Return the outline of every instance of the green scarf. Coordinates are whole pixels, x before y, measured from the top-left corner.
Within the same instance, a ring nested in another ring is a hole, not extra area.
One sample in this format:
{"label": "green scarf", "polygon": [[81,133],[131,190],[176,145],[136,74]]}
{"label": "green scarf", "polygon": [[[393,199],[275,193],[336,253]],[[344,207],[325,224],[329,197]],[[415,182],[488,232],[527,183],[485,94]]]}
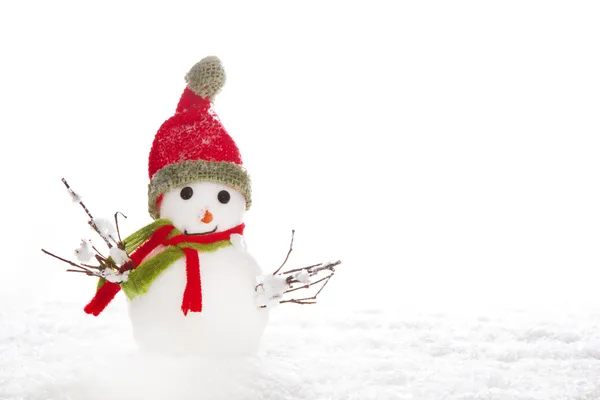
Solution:
{"label": "green scarf", "polygon": [[[132,234],[124,240],[125,250],[130,255],[131,265],[134,269],[130,271],[128,279],[120,284],[114,283],[101,279],[99,283],[96,295],[84,310],[88,313],[98,315],[108,304],[121,288],[130,300],[147,293],[156,278],[180,258],[186,256],[186,271],[187,281],[182,304],[182,310],[186,316],[188,311],[201,312],[202,308],[202,300],[198,252],[213,252],[231,245],[230,235],[243,233],[244,225],[242,224],[226,231],[199,235],[189,235],[183,234],[172,225],[171,221],[164,219],[159,219]],[[149,254],[160,246],[165,246],[164,250],[148,259]]]}

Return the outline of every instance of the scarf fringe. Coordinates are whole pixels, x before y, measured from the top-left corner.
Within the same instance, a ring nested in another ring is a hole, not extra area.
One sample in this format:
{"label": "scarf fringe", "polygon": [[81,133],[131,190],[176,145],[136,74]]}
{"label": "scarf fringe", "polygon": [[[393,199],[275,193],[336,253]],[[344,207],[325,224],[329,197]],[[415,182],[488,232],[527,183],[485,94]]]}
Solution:
{"label": "scarf fringe", "polygon": [[104,284],[99,288],[94,297],[84,308],[85,313],[95,315],[93,316],[98,316],[114,298],[121,289],[120,285],[110,282],[104,282]]}

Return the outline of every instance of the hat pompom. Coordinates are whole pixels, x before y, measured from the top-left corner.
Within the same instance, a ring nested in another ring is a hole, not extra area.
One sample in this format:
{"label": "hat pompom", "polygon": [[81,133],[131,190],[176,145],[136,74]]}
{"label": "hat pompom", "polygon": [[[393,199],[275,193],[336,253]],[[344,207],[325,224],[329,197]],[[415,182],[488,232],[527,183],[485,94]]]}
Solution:
{"label": "hat pompom", "polygon": [[216,95],[220,92],[224,85],[226,76],[223,66],[219,58],[215,56],[208,56],[203,59],[194,65],[186,75],[185,78],[189,89],[199,96],[212,101]]}

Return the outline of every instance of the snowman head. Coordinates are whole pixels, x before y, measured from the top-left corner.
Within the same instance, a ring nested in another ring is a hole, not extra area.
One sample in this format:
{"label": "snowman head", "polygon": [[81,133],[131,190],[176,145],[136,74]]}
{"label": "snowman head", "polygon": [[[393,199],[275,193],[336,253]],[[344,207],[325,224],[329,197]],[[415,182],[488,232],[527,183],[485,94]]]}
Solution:
{"label": "snowman head", "polygon": [[195,235],[228,230],[242,223],[246,208],[246,201],[244,195],[235,189],[224,184],[204,181],[200,181],[171,189],[164,194],[160,206],[160,217],[169,219],[177,229],[186,234]]}
{"label": "snowman head", "polygon": [[206,57],[191,68],[186,77],[187,86],[181,97],[174,115],[164,122],[156,134],[149,156],[149,171],[150,181],[148,195],[148,207],[152,217],[170,219],[178,230],[192,234],[200,234],[214,231],[222,231],[239,225],[242,221],[244,213],[251,206],[251,193],[250,178],[242,163],[241,155],[237,146],[222,124],[212,107],[212,101],[224,84],[225,76],[220,60],[215,57]]}

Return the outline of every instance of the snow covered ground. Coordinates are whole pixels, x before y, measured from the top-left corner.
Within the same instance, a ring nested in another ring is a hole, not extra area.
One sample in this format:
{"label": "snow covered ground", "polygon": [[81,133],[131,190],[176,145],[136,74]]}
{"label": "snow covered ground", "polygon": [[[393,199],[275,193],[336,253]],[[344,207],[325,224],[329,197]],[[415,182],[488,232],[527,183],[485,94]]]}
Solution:
{"label": "snow covered ground", "polygon": [[[600,2],[545,1],[301,2],[128,2],[34,1],[0,3],[0,107],[1,230],[0,299],[0,400],[118,399],[317,399],[486,399],[600,400],[600,302],[598,298],[600,225],[600,135],[600,52]],[[333,258],[344,262],[318,307],[282,307],[274,312],[259,355],[254,360],[154,359],[137,356],[122,298],[97,319],[80,311],[94,289],[92,280],[63,273],[61,264],[40,253],[40,247],[68,257],[87,231],[83,212],[71,203],[59,178],[66,177],[97,216],[111,217],[117,209],[129,217],[122,227],[127,234],[147,224],[147,156],[156,130],[172,113],[183,88],[183,73],[201,58],[212,53],[223,59],[229,80],[214,107],[243,153],[244,164],[252,174],[254,204],[246,219],[249,249],[267,271],[277,267],[288,249],[290,229],[296,229],[294,267]]]}
{"label": "snow covered ground", "polygon": [[481,312],[421,312],[402,307],[361,308],[320,305],[315,307],[282,306],[274,311],[259,356],[254,359],[172,359],[143,356],[137,353],[131,335],[123,297],[98,319],[80,313],[82,290],[56,292],[49,290],[38,297],[16,296],[2,297],[0,315],[0,399],[252,399],[256,400],[271,399],[462,399],[569,399],[590,400],[600,398],[600,309],[544,311],[509,309]]}

